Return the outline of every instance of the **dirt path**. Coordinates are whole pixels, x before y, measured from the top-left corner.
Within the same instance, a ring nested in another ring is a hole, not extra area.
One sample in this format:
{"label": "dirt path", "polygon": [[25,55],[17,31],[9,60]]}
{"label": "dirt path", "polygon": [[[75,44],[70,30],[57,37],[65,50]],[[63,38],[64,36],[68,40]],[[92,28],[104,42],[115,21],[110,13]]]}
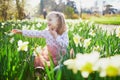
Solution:
{"label": "dirt path", "polygon": [[100,28],[101,27],[103,30],[107,31],[106,30],[112,33],[113,33],[115,29],[119,27],[120,29],[120,25],[106,25],[98,24]]}

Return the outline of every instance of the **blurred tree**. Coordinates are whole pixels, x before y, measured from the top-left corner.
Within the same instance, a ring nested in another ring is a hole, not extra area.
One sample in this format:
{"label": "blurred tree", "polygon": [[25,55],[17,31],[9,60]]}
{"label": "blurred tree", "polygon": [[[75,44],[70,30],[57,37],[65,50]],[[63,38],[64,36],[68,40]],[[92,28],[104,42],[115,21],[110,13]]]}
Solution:
{"label": "blurred tree", "polygon": [[67,18],[72,18],[72,16],[74,13],[74,9],[72,7],[68,6],[66,6],[64,12]]}
{"label": "blurred tree", "polygon": [[16,4],[18,13],[18,19],[22,20],[23,19],[26,17],[24,10],[24,8],[25,0],[16,0]]}
{"label": "blurred tree", "polygon": [[40,14],[42,14],[44,7],[44,0],[40,0]]}
{"label": "blurred tree", "polygon": [[[0,20],[5,21],[9,19],[17,18],[20,19],[24,19],[25,17],[24,8],[25,0],[0,0]],[[17,7],[16,8],[16,6],[17,6]]]}
{"label": "blurred tree", "polygon": [[63,0],[59,0],[58,3],[57,1],[55,6],[57,6],[53,9],[56,11],[64,12],[65,8],[65,6],[66,6],[64,2],[61,1]]}
{"label": "blurred tree", "polygon": [[67,2],[66,6],[72,7],[74,11],[74,13],[78,14],[78,11],[75,1],[67,0]]}
{"label": "blurred tree", "polygon": [[43,12],[43,9],[46,9],[47,11],[51,11],[55,10],[56,6],[55,0],[40,0],[40,14],[44,13]]}
{"label": "blurred tree", "polygon": [[7,14],[8,16],[7,12],[8,8],[9,8],[9,4],[10,0],[0,0],[0,15],[2,19],[2,21],[8,20],[7,19]]}

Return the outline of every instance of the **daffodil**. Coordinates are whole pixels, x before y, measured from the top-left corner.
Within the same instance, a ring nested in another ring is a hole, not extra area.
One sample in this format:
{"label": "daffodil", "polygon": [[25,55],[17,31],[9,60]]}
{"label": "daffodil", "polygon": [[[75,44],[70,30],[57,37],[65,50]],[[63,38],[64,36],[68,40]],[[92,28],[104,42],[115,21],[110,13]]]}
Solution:
{"label": "daffodil", "polygon": [[1,23],[2,25],[3,27],[5,23]]}
{"label": "daffodil", "polygon": [[12,36],[15,34],[12,32],[11,32],[6,35]]}
{"label": "daffodil", "polygon": [[118,75],[119,71],[119,70],[116,66],[112,65],[108,65],[106,68],[106,75],[112,77],[114,77]]}
{"label": "daffodil", "polygon": [[113,56],[109,58],[102,58],[98,61],[94,67],[95,70],[100,72],[100,77],[107,77],[105,76],[114,77],[120,75],[120,56],[116,55],[118,56]]}
{"label": "daffodil", "polygon": [[33,54],[34,56],[38,56],[36,55],[42,53],[42,49],[41,46],[39,46],[35,48]]}
{"label": "daffodil", "polygon": [[23,25],[25,26],[22,26],[22,30],[26,30],[29,29],[27,25]]}
{"label": "daffodil", "polygon": [[87,39],[84,40],[84,45],[82,45],[86,48],[90,45],[91,41],[91,38]]}
{"label": "daffodil", "polygon": [[89,54],[77,55],[76,56],[77,58],[76,59],[78,63],[78,67],[81,72],[82,76],[85,78],[87,78],[88,77],[90,73],[94,72],[94,66],[99,58],[100,56],[101,55],[97,52],[93,52]]}
{"label": "daffodil", "polygon": [[68,29],[71,31],[74,31],[74,26],[72,26]]}
{"label": "daffodil", "polygon": [[120,28],[116,28],[116,37],[120,38]]}
{"label": "daffodil", "polygon": [[11,38],[10,41],[10,43],[13,43],[14,42],[14,38]]}
{"label": "daffodil", "polygon": [[18,43],[18,51],[27,51],[28,50],[28,46],[29,42],[28,41],[24,42],[21,41],[23,40],[19,40]]}
{"label": "daffodil", "polygon": [[97,61],[98,60],[100,55],[99,54],[98,52],[92,52],[89,54],[81,54],[79,53],[77,54],[75,59],[69,59],[64,62],[64,65],[66,65],[68,69],[72,69],[73,73],[78,73],[76,72],[81,71],[82,76],[85,78],[87,78],[91,72],[92,73],[94,70],[94,66]]}
{"label": "daffodil", "polygon": [[89,33],[89,35],[92,35],[90,36],[95,37],[96,33],[95,35],[95,30],[93,30],[91,29]]}
{"label": "daffodil", "polygon": [[67,68],[72,70],[74,74],[75,72],[75,75],[78,71],[77,67],[75,66],[77,65],[75,59],[71,59],[64,61],[64,63],[63,64],[67,66]]}
{"label": "daffodil", "polygon": [[37,28],[41,28],[39,27],[43,26],[39,23],[37,23],[36,26]]}
{"label": "daffodil", "polygon": [[80,42],[80,37],[77,33],[76,36],[75,34],[73,38],[75,45],[76,43],[76,47],[78,47],[78,45]]}
{"label": "daffodil", "polygon": [[99,46],[94,46],[93,49],[93,51],[97,51],[100,52],[102,48]]}
{"label": "daffodil", "polygon": [[35,30],[35,26],[33,25],[32,24],[31,30]]}
{"label": "daffodil", "polygon": [[89,22],[89,27],[92,27],[94,23],[94,21],[90,21],[92,22]]}

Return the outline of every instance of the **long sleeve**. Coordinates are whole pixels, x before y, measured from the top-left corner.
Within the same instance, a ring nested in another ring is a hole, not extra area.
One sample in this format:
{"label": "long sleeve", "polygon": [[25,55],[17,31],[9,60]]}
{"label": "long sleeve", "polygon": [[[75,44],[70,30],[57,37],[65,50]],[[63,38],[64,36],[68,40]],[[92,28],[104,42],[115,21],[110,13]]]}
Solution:
{"label": "long sleeve", "polygon": [[40,37],[44,38],[47,38],[47,30],[40,31],[34,30],[22,30],[23,37],[24,36],[33,37],[37,37],[42,38]]}
{"label": "long sleeve", "polygon": [[68,36],[67,32],[62,33],[64,34],[58,36],[56,39],[57,43],[62,47],[66,47],[65,48],[68,46],[69,42]]}

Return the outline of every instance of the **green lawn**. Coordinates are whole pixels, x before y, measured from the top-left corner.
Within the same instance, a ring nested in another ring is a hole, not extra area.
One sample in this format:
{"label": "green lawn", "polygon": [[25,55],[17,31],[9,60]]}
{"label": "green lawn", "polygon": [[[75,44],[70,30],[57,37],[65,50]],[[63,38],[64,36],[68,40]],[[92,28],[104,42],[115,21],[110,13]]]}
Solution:
{"label": "green lawn", "polygon": [[116,25],[120,25],[120,15],[118,16],[105,16],[97,17],[93,16],[88,20],[93,21],[100,24],[109,24]]}

